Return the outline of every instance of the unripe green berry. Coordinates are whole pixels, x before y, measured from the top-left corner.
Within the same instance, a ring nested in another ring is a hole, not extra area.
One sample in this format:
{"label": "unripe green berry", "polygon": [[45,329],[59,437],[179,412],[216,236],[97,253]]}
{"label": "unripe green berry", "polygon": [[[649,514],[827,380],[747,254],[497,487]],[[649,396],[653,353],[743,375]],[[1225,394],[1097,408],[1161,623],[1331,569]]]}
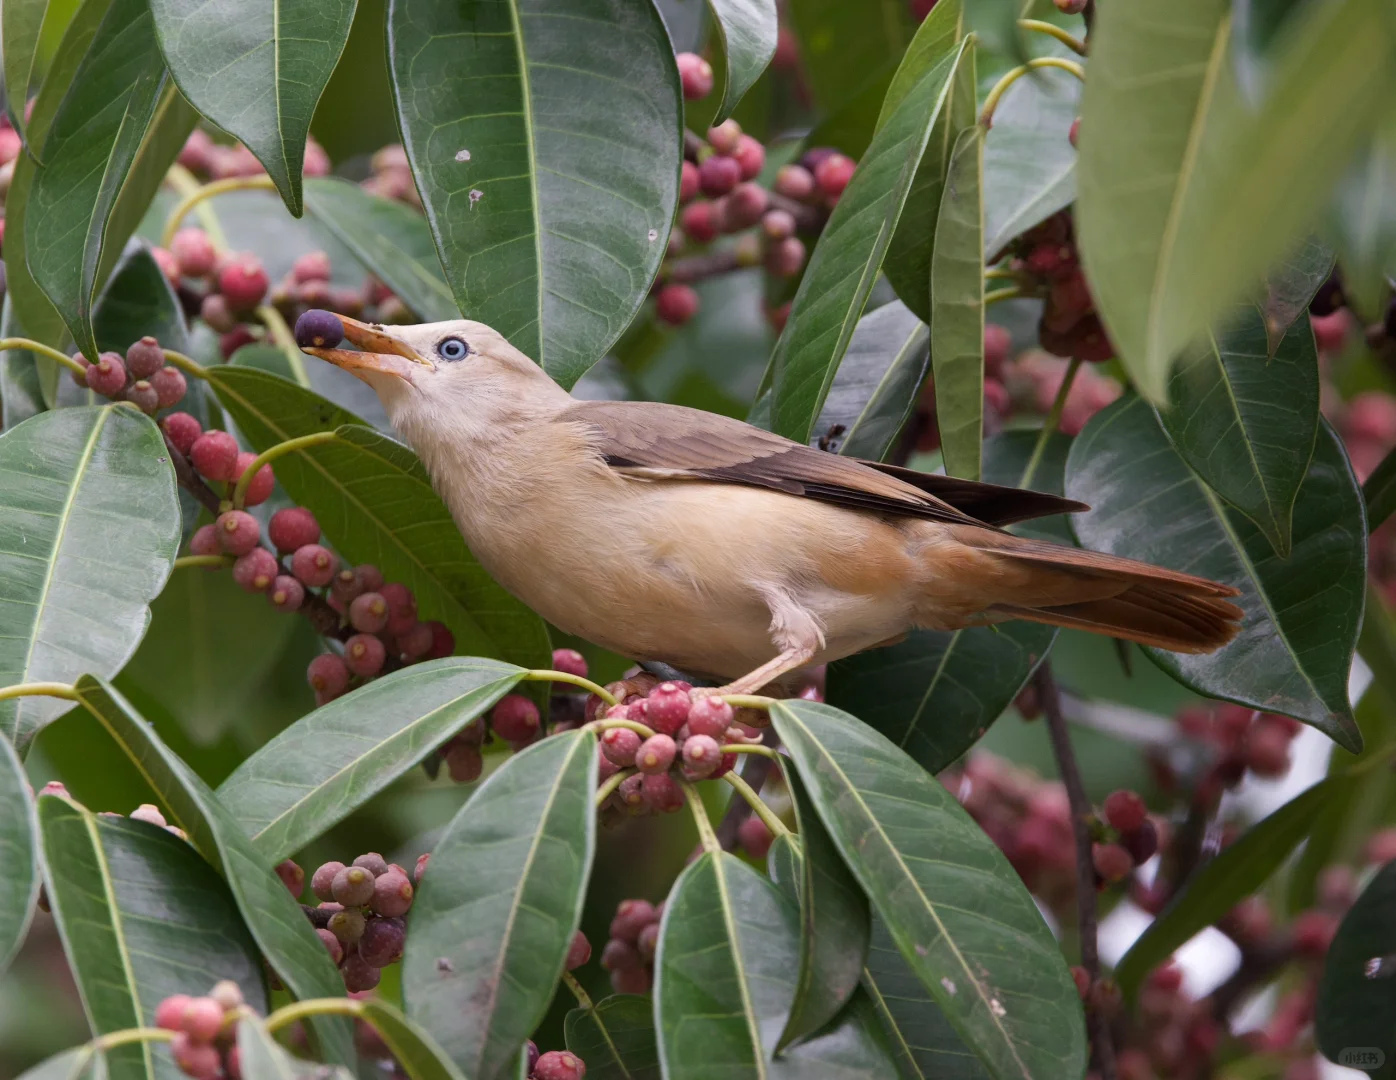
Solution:
{"label": "unripe green berry", "polygon": [[333,914],[328,921],[327,927],[336,938],[348,946],[357,942],[362,936],[366,923],[363,912],[353,907],[346,907],[345,910]]}

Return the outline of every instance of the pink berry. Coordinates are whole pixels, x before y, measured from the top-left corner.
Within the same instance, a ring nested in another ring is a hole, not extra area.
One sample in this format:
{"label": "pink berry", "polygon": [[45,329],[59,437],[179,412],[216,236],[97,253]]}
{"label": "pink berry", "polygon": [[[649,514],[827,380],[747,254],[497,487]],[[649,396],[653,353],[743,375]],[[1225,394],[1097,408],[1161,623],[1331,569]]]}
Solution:
{"label": "pink berry", "polygon": [[664,734],[656,734],[643,742],[636,754],[635,764],[643,773],[654,775],[666,773],[672,765],[678,749],[673,738]]}
{"label": "pink berry", "polygon": [[127,380],[126,368],[120,355],[114,352],[105,352],[100,354],[97,362],[86,369],[87,386],[95,392],[110,398],[116,398],[124,391]]}
{"label": "pink berry", "polygon": [[671,775],[667,773],[642,775],[641,790],[647,803],[654,811],[662,813],[673,813],[682,809],[684,802],[683,791]]}
{"label": "pink berry", "polygon": [[564,1051],[550,1051],[540,1056],[532,1074],[534,1080],[582,1080],[586,1074],[586,1067],[583,1061],[570,1052]]}
{"label": "pink berry", "polygon": [[232,478],[236,467],[239,450],[235,439],[225,431],[213,430],[205,432],[194,441],[189,454],[192,465],[206,479],[217,481],[226,481]]}
{"label": "pink berry", "polygon": [[625,971],[614,971],[610,973],[610,980],[612,988],[617,994],[636,995],[642,995],[648,993],[652,982],[652,978],[649,971],[643,967],[638,969]]}
{"label": "pink berry", "polygon": [[184,1032],[178,1032],[171,1041],[170,1048],[171,1055],[180,1069],[194,1080],[214,1080],[221,1072],[221,1059],[218,1049],[210,1043],[197,1041]]}
{"label": "pink berry", "polygon": [[278,567],[275,557],[263,547],[256,547],[237,559],[233,567],[233,579],[243,590],[255,593],[266,592],[270,589],[278,574]]}
{"label": "pink berry", "polygon": [[[259,468],[247,487],[244,500],[245,505],[252,506],[261,505],[272,493],[275,481],[271,464],[264,464]],[[238,455],[235,465],[233,480],[239,480],[247,468],[253,463],[257,455],[247,452],[243,452]]]}
{"label": "pink berry", "polygon": [[260,530],[257,520],[245,511],[233,510],[220,515],[214,524],[220,547],[225,553],[236,556],[244,556],[258,546],[260,538]]}
{"label": "pink berry", "polygon": [[357,630],[365,633],[378,633],[386,628],[388,621],[388,604],[380,593],[369,592],[356,597],[351,603],[348,610],[349,623]]}
{"label": "pink berry", "polygon": [[180,269],[177,261],[170,251],[161,247],[151,247],[151,254],[164,276],[173,286],[178,287],[180,280]]}
{"label": "pink berry", "polygon": [[1103,806],[1104,815],[1110,826],[1120,832],[1130,832],[1139,828],[1147,819],[1147,808],[1141,797],[1135,792],[1128,790],[1118,790],[1110,794],[1105,800]]}
{"label": "pink berry", "polygon": [[387,625],[387,632],[393,635],[403,634],[412,628],[418,620],[415,596],[406,586],[398,583],[389,583],[381,586],[377,591],[381,594],[388,606],[389,617]]}
{"label": "pink berry", "polygon": [[261,302],[269,287],[269,279],[260,259],[250,253],[243,253],[232,258],[222,267],[218,275],[218,290],[233,311],[245,311],[255,307]]}
{"label": "pink berry", "polygon": [[636,945],[643,962],[648,965],[652,965],[656,954],[660,927],[659,922],[654,922],[645,927],[640,933]]}
{"label": "pink berry", "polygon": [[406,661],[415,661],[425,656],[431,649],[434,642],[434,634],[430,624],[418,623],[405,633],[396,637],[395,642],[398,654]]}
{"label": "pink berry", "polygon": [[717,768],[721,755],[721,747],[715,739],[706,735],[691,735],[683,742],[682,756],[686,773],[693,778],[700,779],[709,775]]}
{"label": "pink berry", "polygon": [[1369,390],[1355,395],[1348,403],[1343,425],[1344,433],[1349,440],[1360,440],[1378,443],[1384,448],[1396,444],[1396,397],[1380,390]]}
{"label": "pink berry", "polygon": [[317,928],[316,933],[328,951],[333,963],[337,966],[342,963],[344,956],[344,948],[338,938],[329,930],[325,928]]}
{"label": "pink berry", "polygon": [[747,181],[739,184],[724,201],[723,224],[725,231],[734,232],[742,230],[756,224],[767,210],[769,202],[765,189],[753,182]]}
{"label": "pink berry", "polygon": [[275,871],[292,896],[299,897],[304,890],[305,882],[305,874],[303,868],[288,858],[277,865]]}
{"label": "pink berry", "polygon": [[1092,860],[1097,874],[1108,883],[1118,882],[1129,876],[1134,867],[1134,861],[1127,850],[1118,844],[1107,844],[1095,843],[1092,849]]}
{"label": "pink berry", "polygon": [[223,554],[214,525],[204,525],[197,529],[191,538],[190,545],[190,552],[195,555],[219,555]]}
{"label": "pink berry", "polygon": [[363,677],[372,677],[380,671],[386,659],[386,649],[382,641],[374,635],[361,633],[352,636],[345,642],[344,661],[353,674]]}
{"label": "pink berry", "polygon": [[126,369],[132,378],[137,380],[148,379],[165,365],[164,353],[155,337],[146,335],[130,346],[126,352],[125,363]]}
{"label": "pink berry", "polygon": [[432,645],[425,656],[428,660],[441,658],[453,655],[455,650],[454,634],[440,621],[431,621],[425,624],[432,630]]}
{"label": "pink berry", "polygon": [[282,553],[291,553],[305,545],[318,543],[321,536],[321,530],[313,513],[304,507],[286,507],[273,514],[268,525],[268,536],[277,550]]}
{"label": "pink berry", "polygon": [[745,852],[754,860],[764,861],[773,842],[773,835],[762,819],[755,815],[744,820],[738,828],[738,841]]}
{"label": "pink berry", "polygon": [[392,869],[375,879],[373,896],[370,902],[373,909],[377,914],[387,917],[398,917],[406,914],[412,905],[414,889],[411,883],[405,875]]}
{"label": "pink berry", "polygon": [[567,954],[565,966],[566,970],[570,971],[587,963],[591,956],[592,949],[590,943],[582,931],[578,929],[575,933]]}
{"label": "pink berry", "polygon": [[782,240],[773,243],[767,248],[766,259],[767,269],[776,277],[792,277],[798,274],[805,264],[806,250],[804,243],[797,237],[790,236]]}
{"label": "pink berry", "polygon": [[154,1026],[171,1031],[182,1031],[183,1017],[188,1007],[192,1002],[192,998],[187,995],[176,994],[162,1000],[157,1007],[154,1017]]}
{"label": "pink berry", "polygon": [[642,743],[641,735],[628,728],[611,728],[604,732],[600,741],[602,752],[606,759],[620,767],[628,767],[635,764],[636,756]]}
{"label": "pink berry", "polygon": [[636,773],[624,779],[617,789],[616,796],[617,800],[623,809],[632,816],[639,816],[647,813],[649,809],[641,785],[643,778],[640,774]]}
{"label": "pink berry", "polygon": [[656,685],[650,692],[646,700],[646,722],[658,732],[673,736],[687,720],[691,707],[689,690],[677,682],[667,681]]}
{"label": "pink berry", "polygon": [[700,163],[699,170],[700,187],[703,193],[711,197],[721,196],[733,190],[741,180],[741,168],[735,158],[715,153]]}
{"label": "pink berry", "polygon": [[653,904],[643,899],[626,899],[619,903],[609,928],[609,937],[634,944],[645,926],[658,922],[660,914]]}
{"label": "pink berry", "polygon": [[238,325],[238,319],[232,312],[225,298],[217,293],[210,293],[201,301],[200,316],[210,328],[221,335],[231,333]]}
{"label": "pink berry", "polygon": [[331,653],[325,653],[314,658],[309,665],[307,671],[307,681],[316,694],[327,701],[341,695],[347,688],[350,674],[347,665],[341,657]]}
{"label": "pink berry", "polygon": [[348,907],[360,907],[369,903],[374,897],[376,879],[370,870],[364,867],[350,866],[337,871],[330,888],[335,902]]}
{"label": "pink berry", "polygon": [[673,326],[681,326],[688,322],[696,313],[699,307],[699,298],[697,292],[690,286],[683,284],[668,284],[660,288],[655,295],[655,315],[662,321]]}
{"label": "pink berry", "polygon": [[343,863],[336,861],[331,861],[320,865],[313,874],[311,880],[311,889],[315,896],[322,901],[333,901],[333,882],[338,873],[346,867]]}
{"label": "pink berry", "polygon": [[1005,327],[989,322],[985,327],[984,339],[985,367],[986,373],[995,377],[999,376],[1007,360],[1011,346],[1011,334]]}
{"label": "pink berry", "polygon": [[430,853],[425,853],[419,856],[414,867],[413,878],[414,883],[420,885],[430,861]]}
{"label": "pink berry", "polygon": [[719,155],[734,156],[738,149],[743,134],[739,123],[735,119],[729,118],[720,124],[710,128],[707,133],[707,142]]}
{"label": "pink berry", "polygon": [[360,993],[374,989],[381,980],[381,971],[370,964],[356,952],[346,957],[341,969],[346,989],[352,993]]}
{"label": "pink berry", "polygon": [[451,743],[444,753],[444,759],[449,775],[454,783],[470,783],[479,779],[483,771],[483,756],[478,746],[466,744],[457,741]]}
{"label": "pink berry", "polygon": [[683,160],[681,167],[679,194],[679,201],[681,205],[689,203],[700,191],[698,166],[687,160]]}
{"label": "pink berry", "polygon": [[291,562],[292,574],[308,587],[315,588],[326,586],[335,577],[336,559],[328,550],[317,543],[303,545],[295,550]]}
{"label": "pink berry", "polygon": [[292,612],[300,609],[305,599],[305,590],[301,582],[289,575],[277,574],[268,592],[268,598],[274,608],[279,611]]}
{"label": "pink berry", "polygon": [[1276,778],[1286,775],[1291,764],[1289,751],[1290,737],[1278,726],[1256,722],[1246,734],[1242,752],[1247,766],[1256,776],[1264,778]]}
{"label": "pink berry", "polygon": [[405,924],[403,919],[392,917],[370,919],[358,944],[358,951],[361,958],[374,967],[379,968],[385,967],[401,959],[405,942]]}
{"label": "pink berry", "polygon": [[193,445],[203,432],[199,421],[189,413],[183,412],[170,413],[160,422],[160,426],[165,435],[180,453],[188,456]]}
{"label": "pink berry", "polygon": [[796,229],[796,222],[791,212],[781,209],[774,209],[766,211],[761,220],[762,232],[768,240],[777,241],[793,236]]}
{"label": "pink berry", "polygon": [[1063,14],[1074,15],[1079,14],[1084,11],[1087,4],[1087,0],[1053,0],[1056,6]]}
{"label": "pink berry", "polygon": [[207,234],[200,228],[185,228],[178,231],[172,241],[170,249],[182,275],[193,278],[204,278],[213,272],[216,260],[216,253],[213,245]]}
{"label": "pink berry", "polygon": [[799,200],[808,199],[815,189],[816,182],[812,173],[803,166],[796,164],[787,164],[777,171],[772,190],[788,198]]}
{"label": "pink berry", "polygon": [[539,708],[531,699],[519,694],[509,694],[500,699],[491,713],[491,729],[501,738],[511,742],[523,742],[532,739],[538,730],[540,722]]}
{"label": "pink berry", "polygon": [[1077,148],[1079,139],[1080,117],[1074,118],[1068,132],[1068,141],[1073,148]]}
{"label": "pink berry", "polygon": [[552,666],[554,670],[580,677],[585,678],[589,672],[587,662],[581,653],[576,650],[568,648],[554,649],[552,656]]}
{"label": "pink berry", "polygon": [[734,720],[734,711],[730,705],[718,697],[702,697],[693,702],[686,719],[691,735],[706,735],[720,742]]}
{"label": "pink berry", "polygon": [[190,1000],[184,1012],[179,1029],[195,1040],[201,1042],[210,1042],[218,1035],[224,1023],[224,1009],[210,997],[199,997]]}
{"label": "pink berry", "polygon": [[765,149],[760,141],[749,135],[744,134],[739,137],[737,146],[733,154],[740,166],[743,180],[753,180],[760,174],[765,164]]}
{"label": "pink berry", "polygon": [[156,393],[158,408],[169,408],[179,403],[187,394],[187,381],[183,373],[170,365],[161,368],[149,377],[148,382]]}
{"label": "pink berry", "polygon": [[324,251],[314,251],[299,256],[294,262],[291,269],[291,279],[298,284],[310,282],[329,282],[331,275],[331,267],[329,257]]}
{"label": "pink berry", "polygon": [[599,962],[601,967],[606,971],[630,970],[641,966],[642,962],[634,943],[628,941],[612,938],[604,947]]}
{"label": "pink berry", "polygon": [[699,244],[707,244],[717,237],[719,230],[712,202],[697,202],[686,205],[680,215],[680,225],[683,231],[690,239]]}
{"label": "pink berry", "polygon": [[159,394],[147,380],[139,379],[126,388],[122,396],[124,400],[136,406],[139,410],[147,415],[154,415],[159,409]]}
{"label": "pink berry", "polygon": [[836,153],[824,158],[815,169],[815,178],[821,191],[828,197],[837,197],[845,190],[854,173],[856,165],[852,160],[844,155]]}
{"label": "pink berry", "polygon": [[714,74],[711,65],[701,57],[691,52],[678,53],[675,58],[680,76],[683,96],[687,100],[699,100],[711,93],[714,85]]}

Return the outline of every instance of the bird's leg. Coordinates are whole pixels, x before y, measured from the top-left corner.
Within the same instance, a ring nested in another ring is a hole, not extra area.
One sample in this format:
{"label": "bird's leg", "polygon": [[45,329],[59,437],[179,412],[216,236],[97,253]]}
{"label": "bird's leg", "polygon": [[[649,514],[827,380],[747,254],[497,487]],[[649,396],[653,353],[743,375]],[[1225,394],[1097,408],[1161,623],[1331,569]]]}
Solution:
{"label": "bird's leg", "polygon": [[782,651],[779,655],[749,673],[722,687],[694,689],[693,694],[697,696],[743,695],[755,693],[784,674],[802,666],[810,661],[818,650],[816,645],[804,645]]}
{"label": "bird's leg", "polygon": [[810,662],[826,644],[823,629],[817,617],[800,604],[785,588],[769,586],[758,589],[771,613],[770,633],[780,651],[777,656],[725,686],[693,691],[698,696],[717,696],[755,693],[783,675]]}

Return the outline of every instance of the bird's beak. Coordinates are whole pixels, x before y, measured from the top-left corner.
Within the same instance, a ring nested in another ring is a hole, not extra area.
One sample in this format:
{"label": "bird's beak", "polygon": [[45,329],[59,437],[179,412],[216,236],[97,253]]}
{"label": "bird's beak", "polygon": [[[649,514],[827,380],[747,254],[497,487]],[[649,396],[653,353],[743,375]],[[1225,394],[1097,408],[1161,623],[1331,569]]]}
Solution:
{"label": "bird's beak", "polygon": [[341,315],[339,320],[343,327],[345,339],[362,351],[337,348],[302,347],[302,351],[334,364],[367,381],[370,373],[387,374],[414,384],[414,375],[436,367],[432,361],[422,356],[411,346],[391,334],[380,325],[372,325]]}

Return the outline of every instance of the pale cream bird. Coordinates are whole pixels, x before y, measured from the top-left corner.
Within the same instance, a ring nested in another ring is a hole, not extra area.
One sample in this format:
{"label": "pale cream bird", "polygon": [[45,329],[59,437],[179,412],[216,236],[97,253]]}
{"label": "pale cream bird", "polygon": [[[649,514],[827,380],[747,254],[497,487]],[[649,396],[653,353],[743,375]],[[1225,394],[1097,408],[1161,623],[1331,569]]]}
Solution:
{"label": "pale cream bird", "polygon": [[931,475],[826,453],[726,417],[665,403],[576,400],[490,326],[467,320],[385,328],[338,316],[345,337],[362,352],[336,348],[337,335],[314,335],[326,312],[296,327],[304,350],[351,372],[375,389],[394,427],[420,457],[474,555],[502,586],[560,629],[637,660],[663,661],[686,672],[727,680],[726,693],[753,693],[799,667],[833,660],[900,639],[912,628],[950,630],[1016,618],[1091,631],[1188,654],[1216,650],[1235,636],[1243,612],[1222,598],[1238,594],[1232,587],[1148,564],[1015,536],[1001,528],[1015,521],[1088,508],[1055,496]]}

